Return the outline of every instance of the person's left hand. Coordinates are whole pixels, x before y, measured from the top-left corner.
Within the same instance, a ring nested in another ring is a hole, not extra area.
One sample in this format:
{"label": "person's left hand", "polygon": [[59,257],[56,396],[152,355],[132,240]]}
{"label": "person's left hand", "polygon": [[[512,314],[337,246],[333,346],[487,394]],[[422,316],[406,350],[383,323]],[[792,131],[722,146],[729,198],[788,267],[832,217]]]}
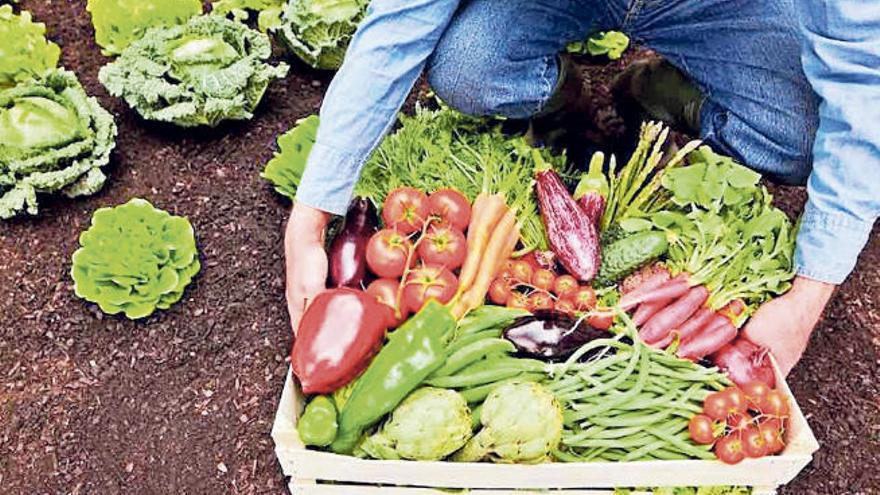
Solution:
{"label": "person's left hand", "polygon": [[776,360],[783,375],[787,376],[801,358],[809,342],[810,336],[835,290],[836,286],[799,276],[795,279],[791,290],[782,296],[763,304],[753,316],[743,330],[742,335],[752,342],[770,350]]}

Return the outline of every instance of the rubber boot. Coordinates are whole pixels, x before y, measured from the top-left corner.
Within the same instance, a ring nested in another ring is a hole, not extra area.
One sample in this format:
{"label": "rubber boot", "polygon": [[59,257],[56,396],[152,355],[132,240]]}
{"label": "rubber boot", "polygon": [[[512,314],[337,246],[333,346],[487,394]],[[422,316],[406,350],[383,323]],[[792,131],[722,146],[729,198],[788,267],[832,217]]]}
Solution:
{"label": "rubber boot", "polygon": [[557,86],[542,110],[530,119],[528,132],[525,138],[534,146],[544,146],[563,150],[572,138],[579,134],[594,112],[591,100],[592,96],[590,77],[586,67],[579,64],[568,54],[560,54],[559,59],[559,76]]}

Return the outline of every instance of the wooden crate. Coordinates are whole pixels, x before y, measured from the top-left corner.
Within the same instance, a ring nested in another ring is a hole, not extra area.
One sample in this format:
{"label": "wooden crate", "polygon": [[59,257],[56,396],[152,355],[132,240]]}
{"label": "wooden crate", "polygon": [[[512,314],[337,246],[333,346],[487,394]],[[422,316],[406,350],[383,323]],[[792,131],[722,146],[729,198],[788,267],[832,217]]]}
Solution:
{"label": "wooden crate", "polygon": [[755,495],[773,495],[777,487],[787,483],[809,464],[819,446],[802,412],[796,403],[788,387],[776,371],[779,386],[791,399],[792,413],[787,434],[787,447],[781,455],[747,460],[732,466],[717,461],[690,460],[676,461],[649,461],[622,463],[603,462],[587,463],[548,463],[537,465],[506,465],[502,464],[368,460],[307,449],[298,438],[296,421],[304,406],[303,395],[289,371],[272,431],[276,453],[285,476],[290,477],[289,491],[295,495],[380,495],[434,495],[445,493],[437,488],[468,489],[479,495],[515,495],[545,493],[548,489],[563,495],[607,495],[613,492],[613,487],[739,485],[755,487]]}

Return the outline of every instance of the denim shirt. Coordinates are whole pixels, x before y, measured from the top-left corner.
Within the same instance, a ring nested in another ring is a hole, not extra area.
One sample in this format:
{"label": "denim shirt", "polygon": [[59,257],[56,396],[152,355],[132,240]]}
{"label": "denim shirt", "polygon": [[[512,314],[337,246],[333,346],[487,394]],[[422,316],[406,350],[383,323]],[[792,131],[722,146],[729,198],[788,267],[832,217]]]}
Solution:
{"label": "denim shirt", "polygon": [[[850,274],[880,212],[880,3],[851,0],[795,0],[803,31],[802,63],[807,76],[820,99],[820,124],[813,151],[813,170],[808,182],[809,196],[797,241],[796,262],[799,275],[830,283],[840,283]],[[344,63],[328,89],[321,112],[321,126],[296,198],[300,203],[338,215],[345,212],[365,161],[394,123],[397,114],[459,6],[459,0],[373,0],[369,12],[352,40]]]}

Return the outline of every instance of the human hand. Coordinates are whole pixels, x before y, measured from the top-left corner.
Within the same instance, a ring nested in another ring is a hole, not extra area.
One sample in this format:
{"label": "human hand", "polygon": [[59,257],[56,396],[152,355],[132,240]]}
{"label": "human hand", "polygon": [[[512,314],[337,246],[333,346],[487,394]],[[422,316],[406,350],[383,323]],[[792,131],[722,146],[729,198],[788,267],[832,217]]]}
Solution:
{"label": "human hand", "polygon": [[324,233],[330,214],[296,202],[293,208],[285,231],[286,289],[286,296],[291,325],[295,335],[301,317],[309,301],[326,288],[326,281],[328,269],[328,260],[324,247]]}
{"label": "human hand", "polygon": [[787,376],[801,358],[809,342],[810,336],[837,286],[799,276],[794,280],[791,290],[782,296],[763,304],[753,315],[741,334],[752,342],[770,350],[778,364],[783,376]]}

